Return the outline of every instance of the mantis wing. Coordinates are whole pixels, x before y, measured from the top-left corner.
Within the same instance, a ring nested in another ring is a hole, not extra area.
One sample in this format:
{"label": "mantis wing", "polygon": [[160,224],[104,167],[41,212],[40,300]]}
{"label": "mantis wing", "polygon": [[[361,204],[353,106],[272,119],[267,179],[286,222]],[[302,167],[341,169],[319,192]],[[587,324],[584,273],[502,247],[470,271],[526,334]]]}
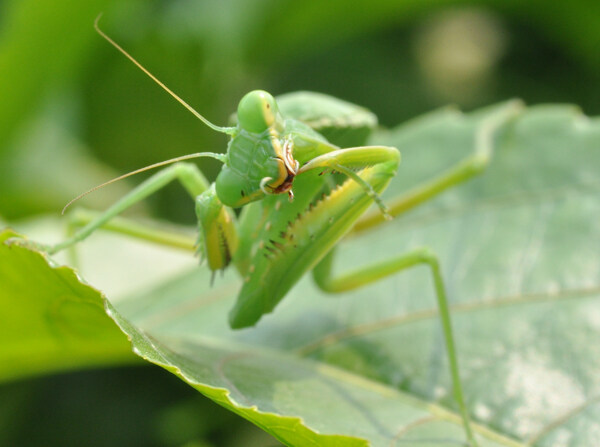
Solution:
{"label": "mantis wing", "polygon": [[301,91],[281,95],[276,98],[280,110],[284,117],[298,120],[306,124],[323,136],[330,142],[340,147],[353,147],[365,145],[368,138],[378,125],[377,116],[365,108],[356,105],[324,94],[306,91]]}

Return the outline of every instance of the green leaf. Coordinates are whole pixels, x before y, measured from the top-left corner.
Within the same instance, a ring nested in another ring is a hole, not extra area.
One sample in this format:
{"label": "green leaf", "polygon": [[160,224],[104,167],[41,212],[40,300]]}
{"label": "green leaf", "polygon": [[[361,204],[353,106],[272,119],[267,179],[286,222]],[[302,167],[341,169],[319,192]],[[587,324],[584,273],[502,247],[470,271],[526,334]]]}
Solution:
{"label": "green leaf", "polygon": [[18,235],[8,229],[0,233],[0,312],[3,321],[0,330],[0,382],[24,376],[63,370],[135,362],[135,357],[131,355],[130,348],[122,335],[106,316],[101,293],[82,283],[73,270],[67,267],[55,267],[44,255],[14,243],[2,243]]}
{"label": "green leaf", "polygon": [[[417,246],[428,246],[439,254],[452,306],[462,378],[481,446],[588,446],[600,443],[600,314],[597,309],[600,292],[598,172],[600,168],[600,123],[567,106],[543,106],[517,111],[513,102],[467,115],[447,108],[376,136],[376,143],[397,145],[404,160],[386,199],[445,170],[487,142],[494,147],[493,163],[483,175],[376,229],[341,243],[336,268],[341,271],[398,254]],[[254,328],[234,332],[227,327],[227,312],[234,302],[240,281],[230,272],[209,289],[209,273],[197,269],[108,306],[110,314],[130,338],[137,354],[175,373],[210,398],[257,424],[288,445],[432,445],[464,445],[464,435],[452,396],[444,346],[428,270],[419,267],[336,298],[318,291],[309,278],[304,278],[283,302]]]}

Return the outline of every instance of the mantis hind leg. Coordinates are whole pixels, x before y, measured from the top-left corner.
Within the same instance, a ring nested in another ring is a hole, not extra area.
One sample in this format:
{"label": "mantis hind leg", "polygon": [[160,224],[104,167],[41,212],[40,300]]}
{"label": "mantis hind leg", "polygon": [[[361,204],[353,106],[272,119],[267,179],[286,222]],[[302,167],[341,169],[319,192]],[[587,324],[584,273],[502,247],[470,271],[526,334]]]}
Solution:
{"label": "mantis hind leg", "polygon": [[[441,175],[433,179],[415,187],[403,195],[386,204],[388,213],[392,216],[397,216],[423,203],[450,188],[460,184],[483,172],[491,161],[489,155],[476,153],[470,156],[449,169]],[[386,216],[378,212],[368,212],[361,218],[357,222],[353,228],[352,232],[357,233],[368,229],[384,222]]]}
{"label": "mantis hind leg", "polygon": [[461,415],[467,439],[472,447],[477,446],[471,426],[470,420],[466,405],[459,373],[459,367],[446,292],[438,258],[434,253],[427,249],[418,249],[350,272],[336,277],[332,273],[334,250],[330,251],[316,267],[313,271],[313,276],[318,286],[326,292],[337,293],[354,289],[415,266],[424,265],[429,267],[432,275],[442,328],[448,357],[450,374],[453,386],[453,394]]}

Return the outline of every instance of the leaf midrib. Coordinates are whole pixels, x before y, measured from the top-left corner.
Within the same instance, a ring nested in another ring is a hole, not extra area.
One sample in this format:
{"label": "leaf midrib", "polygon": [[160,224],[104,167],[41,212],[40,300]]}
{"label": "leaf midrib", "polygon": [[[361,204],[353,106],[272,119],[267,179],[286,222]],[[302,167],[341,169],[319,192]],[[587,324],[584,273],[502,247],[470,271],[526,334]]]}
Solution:
{"label": "leaf midrib", "polygon": [[[323,347],[327,347],[346,339],[368,334],[408,323],[429,319],[438,318],[439,310],[434,307],[371,322],[349,326],[339,331],[327,334],[316,341],[307,344],[294,350],[299,356],[305,356]],[[541,302],[580,298],[586,298],[596,295],[600,295],[600,284],[595,286],[579,289],[565,289],[552,293],[524,294],[456,304],[450,306],[451,314],[471,312],[486,309]]]}

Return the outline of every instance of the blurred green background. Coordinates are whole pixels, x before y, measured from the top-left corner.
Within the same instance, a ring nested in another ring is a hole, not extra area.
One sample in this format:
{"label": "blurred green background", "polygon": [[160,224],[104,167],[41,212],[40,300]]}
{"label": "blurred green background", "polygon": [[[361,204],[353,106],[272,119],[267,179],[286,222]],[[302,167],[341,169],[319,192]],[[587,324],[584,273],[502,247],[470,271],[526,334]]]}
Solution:
{"label": "blurred green background", "polygon": [[[15,224],[33,216],[58,213],[67,200],[90,187],[116,175],[175,156],[203,150],[222,151],[227,139],[207,129],[92,30],[94,18],[102,11],[101,27],[171,88],[212,121],[224,125],[243,94],[258,87],[276,94],[302,89],[324,92],[371,108],[386,128],[448,103],[469,110],[515,96],[529,103],[557,102],[578,104],[588,115],[600,114],[600,1],[561,2],[501,0],[470,2],[434,0],[307,1],[275,0],[144,1],[135,0],[0,0],[0,222]],[[208,401],[168,373],[153,367],[74,373],[0,386],[0,445],[173,446],[272,446],[278,443],[245,422]],[[136,211],[186,223],[194,222],[193,206],[181,188],[173,184]],[[129,188],[126,182],[90,196],[84,205],[101,209]],[[210,160],[201,161],[202,168],[212,179],[219,165]]]}

